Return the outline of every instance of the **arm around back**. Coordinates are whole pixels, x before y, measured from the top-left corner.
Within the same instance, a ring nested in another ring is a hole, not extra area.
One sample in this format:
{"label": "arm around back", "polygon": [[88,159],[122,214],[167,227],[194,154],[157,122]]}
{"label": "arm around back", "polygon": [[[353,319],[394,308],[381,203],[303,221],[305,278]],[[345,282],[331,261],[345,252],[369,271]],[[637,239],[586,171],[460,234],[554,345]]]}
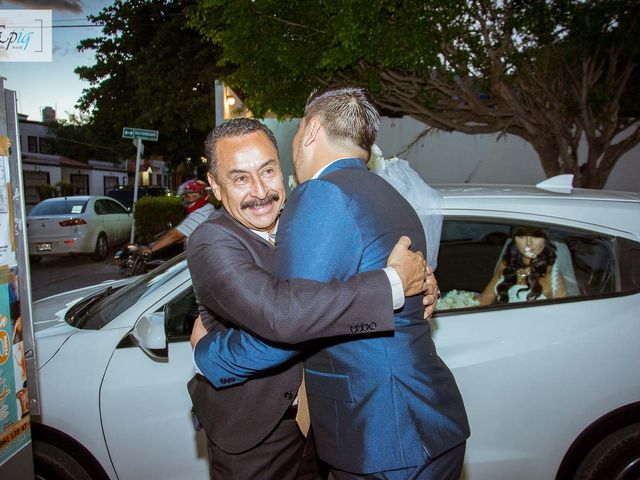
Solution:
{"label": "arm around back", "polygon": [[236,325],[270,341],[282,343],[298,343],[318,338],[353,334],[360,330],[356,327],[361,323],[375,324],[377,331],[393,330],[394,322],[391,290],[387,276],[382,270],[364,273],[353,277],[344,282],[334,281],[323,283],[298,278],[288,279],[278,279],[269,272],[258,266],[239,235],[254,235],[237,229],[245,227],[231,227],[215,219],[202,224],[191,236],[187,246],[188,261],[197,298],[202,305],[225,316]]}

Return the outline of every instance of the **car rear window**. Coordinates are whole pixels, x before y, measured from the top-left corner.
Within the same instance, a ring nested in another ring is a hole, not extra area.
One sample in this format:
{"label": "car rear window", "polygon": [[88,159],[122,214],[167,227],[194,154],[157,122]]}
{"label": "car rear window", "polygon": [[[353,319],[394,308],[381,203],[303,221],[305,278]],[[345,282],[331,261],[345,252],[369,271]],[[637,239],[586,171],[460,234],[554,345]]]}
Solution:
{"label": "car rear window", "polygon": [[34,206],[29,215],[30,216],[66,215],[81,214],[85,212],[88,200],[76,200],[68,198],[62,199],[46,200]]}

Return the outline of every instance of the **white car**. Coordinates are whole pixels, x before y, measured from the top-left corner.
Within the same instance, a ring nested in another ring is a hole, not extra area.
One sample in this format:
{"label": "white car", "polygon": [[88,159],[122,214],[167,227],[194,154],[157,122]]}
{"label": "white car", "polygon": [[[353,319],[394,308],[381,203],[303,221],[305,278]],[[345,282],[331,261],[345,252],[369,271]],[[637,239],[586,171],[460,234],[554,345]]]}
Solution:
{"label": "white car", "polygon": [[[441,187],[445,220],[436,274],[445,298],[432,321],[438,351],[454,373],[464,398],[472,430],[467,446],[464,474],[466,480],[640,479],[640,325],[640,194],[580,190],[564,193],[531,187],[483,186],[464,185]],[[186,385],[193,372],[188,336],[197,311],[184,256],[179,256],[146,276],[70,292],[36,302],[34,308],[42,415],[34,419],[34,448],[38,478],[76,478],[59,472],[86,472],[91,478],[130,479],[208,479],[204,433],[194,431]],[[473,296],[484,288],[500,260],[513,229],[523,225],[545,231],[555,247],[567,286],[568,297],[478,306]]]}
{"label": "white car", "polygon": [[109,246],[119,245],[129,240],[132,226],[132,214],[121,204],[112,198],[99,196],[71,196],[45,199],[34,206],[27,217],[27,234],[29,245],[29,254],[31,262],[39,262],[43,256],[77,254],[92,254],[96,260],[105,260]]}

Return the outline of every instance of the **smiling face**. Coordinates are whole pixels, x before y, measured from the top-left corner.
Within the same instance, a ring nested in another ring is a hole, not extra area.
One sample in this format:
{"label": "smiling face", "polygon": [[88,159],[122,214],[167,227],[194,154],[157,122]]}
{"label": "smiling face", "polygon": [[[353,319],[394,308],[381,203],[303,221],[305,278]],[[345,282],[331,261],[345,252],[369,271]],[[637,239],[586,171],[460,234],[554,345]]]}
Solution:
{"label": "smiling face", "polygon": [[211,173],[207,176],[217,199],[221,201],[226,211],[245,227],[255,230],[271,232],[275,226],[277,218],[285,199],[284,185],[277,150],[267,135],[262,132],[249,133],[251,134],[221,138],[216,146],[217,164],[216,179]]}
{"label": "smiling face", "polygon": [[545,246],[546,242],[546,238],[532,235],[516,235],[514,240],[517,248],[520,253],[527,259],[532,259],[538,256],[543,250]]}

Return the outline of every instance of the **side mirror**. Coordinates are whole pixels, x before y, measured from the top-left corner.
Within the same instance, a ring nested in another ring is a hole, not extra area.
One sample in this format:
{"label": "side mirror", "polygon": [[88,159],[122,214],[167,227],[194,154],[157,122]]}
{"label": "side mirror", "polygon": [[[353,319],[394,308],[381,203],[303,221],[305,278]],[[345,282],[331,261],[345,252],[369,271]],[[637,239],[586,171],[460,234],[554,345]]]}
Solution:
{"label": "side mirror", "polygon": [[135,344],[139,346],[144,352],[154,359],[160,360],[164,360],[168,359],[168,349],[165,328],[165,316],[164,312],[156,312],[144,315],[136,323],[131,334]]}

